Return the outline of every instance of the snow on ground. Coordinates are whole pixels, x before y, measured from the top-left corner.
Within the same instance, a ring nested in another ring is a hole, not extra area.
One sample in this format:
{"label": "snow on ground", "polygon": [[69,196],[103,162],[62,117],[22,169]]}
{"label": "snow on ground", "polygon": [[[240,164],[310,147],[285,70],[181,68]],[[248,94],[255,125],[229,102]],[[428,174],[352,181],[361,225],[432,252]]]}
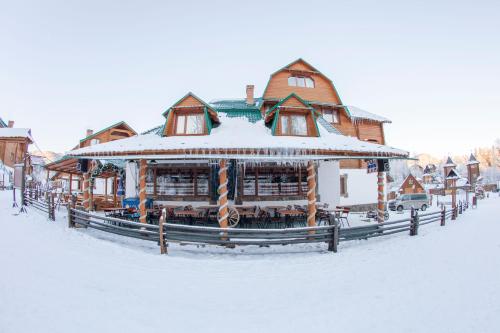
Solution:
{"label": "snow on ground", "polygon": [[237,332],[458,332],[498,332],[500,325],[500,199],[496,194],[479,201],[479,209],[468,211],[455,222],[449,221],[446,226],[428,225],[421,228],[418,236],[410,237],[406,234],[341,244],[338,254],[326,252],[324,245],[303,247],[278,246],[271,249],[225,249],[170,246],[168,256],[160,256],[157,244],[124,239],[90,230],[67,228],[63,210],[57,212],[58,220],[51,223],[41,214],[31,209],[27,215],[14,216],[18,209],[11,209],[11,191],[0,192],[0,332]]}

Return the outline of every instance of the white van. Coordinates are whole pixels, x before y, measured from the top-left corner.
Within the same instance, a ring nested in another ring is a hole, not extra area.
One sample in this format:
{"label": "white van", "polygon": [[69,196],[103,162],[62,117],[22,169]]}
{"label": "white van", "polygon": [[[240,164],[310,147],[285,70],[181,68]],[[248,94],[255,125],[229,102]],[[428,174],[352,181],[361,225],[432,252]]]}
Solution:
{"label": "white van", "polygon": [[407,210],[413,208],[418,209],[424,211],[428,208],[429,204],[429,196],[425,193],[420,193],[418,194],[403,194],[394,200],[389,201],[389,209],[393,211],[398,210],[396,211],[400,211]]}

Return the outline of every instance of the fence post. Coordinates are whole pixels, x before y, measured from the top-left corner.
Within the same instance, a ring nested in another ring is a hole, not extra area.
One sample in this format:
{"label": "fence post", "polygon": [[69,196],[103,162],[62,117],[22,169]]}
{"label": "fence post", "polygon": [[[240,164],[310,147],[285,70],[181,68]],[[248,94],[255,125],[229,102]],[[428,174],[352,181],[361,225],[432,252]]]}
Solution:
{"label": "fence post", "polygon": [[416,210],[414,210],[414,215],[412,220],[413,226],[414,224],[413,231],[413,236],[414,236],[418,235],[419,221],[418,211]]}
{"label": "fence post", "polygon": [[461,214],[462,214],[463,210],[462,203],[462,201],[459,201],[459,209],[458,213]]}
{"label": "fence post", "polygon": [[69,203],[67,205],[68,222],[68,228],[74,228],[74,225],[72,213],[71,208],[72,210],[72,205],[73,204]]}
{"label": "fence post", "polygon": [[409,234],[410,236],[414,236],[414,218],[415,210],[412,206],[410,213],[410,227]]}
{"label": "fence post", "polygon": [[162,213],[159,220],[159,239],[160,253],[163,254],[168,254],[168,253],[164,236],[164,225],[166,218],[166,208],[163,208]]}
{"label": "fence post", "polygon": [[452,220],[456,220],[457,214],[457,206],[453,206],[452,209],[452,214],[451,218]]}
{"label": "fence post", "polygon": [[441,221],[440,225],[443,226],[445,226],[446,216],[446,208],[443,204],[442,206],[441,213]]}
{"label": "fence post", "polygon": [[52,219],[50,220],[55,221],[55,194],[53,193],[51,193],[49,197],[50,198],[49,205],[49,219]]}
{"label": "fence post", "polygon": [[333,224],[333,229],[330,242],[329,241],[328,251],[332,251],[332,252],[336,253],[338,249],[339,235],[339,227],[338,222],[332,214],[329,218],[329,225],[332,226]]}

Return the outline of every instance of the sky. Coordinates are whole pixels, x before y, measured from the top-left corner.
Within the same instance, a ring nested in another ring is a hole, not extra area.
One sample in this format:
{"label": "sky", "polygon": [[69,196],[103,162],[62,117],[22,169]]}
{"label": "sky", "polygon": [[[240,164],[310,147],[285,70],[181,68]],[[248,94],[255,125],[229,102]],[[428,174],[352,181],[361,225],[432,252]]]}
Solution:
{"label": "sky", "polygon": [[491,146],[500,135],[500,19],[500,2],[489,1],[263,1],[12,1],[0,1],[0,117],[6,121],[13,118],[17,127],[29,127],[40,149],[62,152],[72,149],[85,134],[87,128],[98,130],[123,120],[139,132],[163,124],[162,112],[191,90],[206,101],[218,98],[244,98],[246,84],[254,84],[257,96],[261,95],[271,73],[300,57],[309,62],[332,80],[344,104],[353,105],[389,118],[394,122],[385,126],[387,144],[412,152],[439,155],[466,153],[479,146]]}

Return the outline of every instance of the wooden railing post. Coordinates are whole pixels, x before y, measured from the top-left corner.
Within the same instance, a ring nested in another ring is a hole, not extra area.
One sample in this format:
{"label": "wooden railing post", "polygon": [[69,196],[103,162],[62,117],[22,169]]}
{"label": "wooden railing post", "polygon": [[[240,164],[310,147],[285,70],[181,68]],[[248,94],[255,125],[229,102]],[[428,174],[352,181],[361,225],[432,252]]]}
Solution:
{"label": "wooden railing post", "polygon": [[441,221],[440,225],[443,226],[445,226],[446,216],[446,208],[443,204],[441,211]]}
{"label": "wooden railing post", "polygon": [[458,213],[461,214],[463,213],[462,201],[460,199],[459,204],[459,209]]}
{"label": "wooden railing post", "polygon": [[329,216],[329,225],[334,227],[332,231],[331,239],[329,243],[328,251],[332,251],[332,252],[336,253],[338,249],[339,235],[339,227],[338,222],[334,215]]}
{"label": "wooden railing post", "polygon": [[418,234],[418,215],[417,210],[412,207],[411,209],[410,226],[410,236],[414,236]]}
{"label": "wooden railing post", "polygon": [[415,209],[413,209],[413,212],[411,222],[413,226],[413,231],[412,236],[414,236],[418,235],[419,221],[418,211]]}
{"label": "wooden railing post", "polygon": [[75,226],[73,219],[73,215],[71,209],[73,208],[71,203],[68,203],[67,207],[68,213],[67,211],[68,217],[68,228],[74,228]]}
{"label": "wooden railing post", "polygon": [[168,254],[165,238],[164,231],[164,224],[166,220],[166,208],[163,208],[161,216],[159,220],[159,239],[160,253],[163,254]]}
{"label": "wooden railing post", "polygon": [[457,214],[457,206],[452,206],[452,214],[451,218],[452,220],[456,220]]}
{"label": "wooden railing post", "polygon": [[50,193],[49,198],[48,207],[49,219],[53,221],[55,221],[55,195],[54,193]]}

